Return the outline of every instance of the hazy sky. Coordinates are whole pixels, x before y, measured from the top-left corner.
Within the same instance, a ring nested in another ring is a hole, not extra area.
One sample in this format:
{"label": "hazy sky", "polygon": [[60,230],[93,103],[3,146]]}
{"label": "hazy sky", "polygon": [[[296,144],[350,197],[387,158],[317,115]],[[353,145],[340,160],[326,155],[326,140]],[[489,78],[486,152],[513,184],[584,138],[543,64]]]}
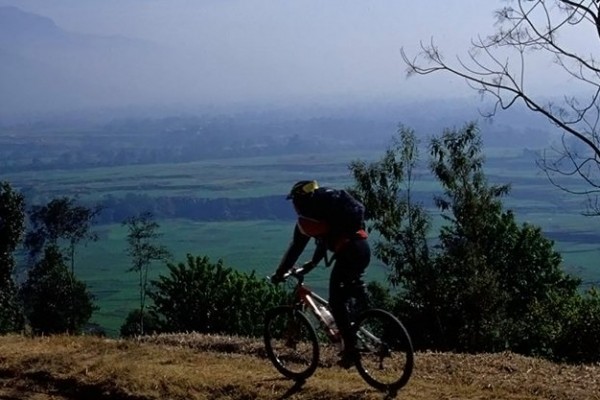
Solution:
{"label": "hazy sky", "polygon": [[[445,74],[405,79],[405,67],[400,56],[400,48],[404,47],[410,55],[417,52],[419,41],[434,38],[448,57],[466,52],[472,37],[493,32],[493,11],[505,3],[500,0],[435,0],[419,1],[383,0],[153,0],[0,0],[0,5],[10,5],[51,18],[61,28],[73,32],[110,36],[116,35],[149,40],[172,50],[163,68],[164,74],[156,90],[145,92],[147,97],[160,96],[167,102],[209,101],[222,102],[281,101],[342,98],[350,101],[373,98],[409,99],[415,96],[430,98],[449,96],[475,95],[461,80]],[[136,101],[131,88],[129,101]],[[126,89],[122,96],[127,99]]]}

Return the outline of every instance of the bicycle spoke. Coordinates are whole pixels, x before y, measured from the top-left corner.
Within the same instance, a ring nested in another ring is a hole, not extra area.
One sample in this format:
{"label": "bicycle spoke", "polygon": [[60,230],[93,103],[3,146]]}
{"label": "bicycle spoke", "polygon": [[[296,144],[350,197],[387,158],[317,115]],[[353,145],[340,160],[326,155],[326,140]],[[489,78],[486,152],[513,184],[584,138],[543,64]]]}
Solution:
{"label": "bicycle spoke", "polygon": [[305,378],[311,374],[314,370],[318,361],[318,350],[314,330],[304,315],[291,309],[283,308],[278,312],[271,315],[267,322],[267,333],[266,337],[267,351],[272,361],[279,371],[289,377],[296,379]]}
{"label": "bicycle spoke", "polygon": [[361,374],[369,384],[382,390],[397,389],[405,384],[412,370],[413,358],[412,344],[404,328],[391,314],[378,310],[365,313],[365,317],[359,322],[357,334],[357,346],[360,356],[358,367]]}

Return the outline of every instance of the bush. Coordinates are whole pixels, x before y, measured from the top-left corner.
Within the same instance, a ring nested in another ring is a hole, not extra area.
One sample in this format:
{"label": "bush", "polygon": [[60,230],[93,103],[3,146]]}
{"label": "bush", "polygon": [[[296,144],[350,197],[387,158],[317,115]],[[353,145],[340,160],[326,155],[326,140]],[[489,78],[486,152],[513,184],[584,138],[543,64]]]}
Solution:
{"label": "bush", "polygon": [[574,362],[596,362],[600,361],[600,292],[597,288],[592,288],[582,295],[572,300],[572,307],[563,313],[565,322],[564,327],[557,341],[555,357],[558,360]]}
{"label": "bush", "polygon": [[[120,329],[120,336],[125,337],[130,337],[140,335],[142,328],[140,325],[140,321],[142,321],[142,317],[140,309],[134,309],[127,316],[124,323]],[[150,312],[143,312],[143,328],[144,334],[153,335],[161,332],[162,328],[162,324],[158,316]]]}
{"label": "bush", "polygon": [[168,264],[169,276],[161,275],[158,280],[152,281],[152,289],[148,296],[153,300],[151,311],[162,317],[165,323],[164,328],[166,332],[179,332],[192,331],[204,333],[219,333],[252,336],[262,336],[262,323],[264,311],[268,308],[282,302],[286,294],[281,288],[272,285],[265,280],[257,278],[253,272],[249,274],[238,272],[224,266],[221,260],[213,263],[206,257],[194,257],[188,254],[186,263]]}

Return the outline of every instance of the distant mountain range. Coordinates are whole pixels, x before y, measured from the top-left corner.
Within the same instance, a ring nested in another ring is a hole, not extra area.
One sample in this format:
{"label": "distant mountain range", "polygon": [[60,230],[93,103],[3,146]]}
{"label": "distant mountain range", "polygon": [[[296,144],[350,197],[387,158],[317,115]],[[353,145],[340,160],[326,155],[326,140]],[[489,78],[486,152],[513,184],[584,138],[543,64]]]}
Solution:
{"label": "distant mountain range", "polygon": [[[123,37],[90,35],[65,31],[49,18],[23,11],[19,7],[0,7],[0,126],[11,124],[11,119],[30,118],[42,120],[53,114],[67,114],[81,119],[90,118],[91,113],[102,113],[101,119],[115,117],[117,113],[123,118],[150,117],[154,118],[182,113],[187,105],[183,99],[182,105],[157,102],[169,96],[175,96],[190,83],[180,79],[179,68],[187,63],[168,49],[150,42]],[[462,99],[412,102],[408,98],[326,108],[319,105],[307,108],[297,105],[267,107],[250,105],[244,110],[242,105],[224,111],[237,114],[237,118],[259,118],[288,120],[324,117],[361,125],[372,125],[375,131],[393,131],[395,124],[402,123],[425,135],[435,134],[446,128],[459,127],[466,122],[475,119],[483,120],[476,110],[479,105]],[[520,147],[541,147],[551,139],[549,132],[553,130],[546,121],[530,111],[513,107],[498,114],[493,124],[481,123],[486,139],[493,145],[512,145]],[[190,65],[194,83],[198,65]],[[197,85],[190,91],[202,94],[202,85]],[[111,116],[99,110],[110,110]]]}
{"label": "distant mountain range", "polygon": [[125,50],[138,52],[143,51],[152,51],[158,49],[157,45],[142,40],[116,36],[99,36],[68,32],[60,28],[50,18],[23,11],[15,7],[8,6],[0,7],[0,48],[18,53],[30,53],[35,50],[32,56],[47,55],[49,51],[59,50],[64,52],[86,50],[90,53],[120,50]]}
{"label": "distant mountain range", "polygon": [[16,7],[6,6],[0,7],[0,44],[4,46],[12,44],[5,39],[13,39],[15,42],[27,37],[48,37],[60,35],[63,33],[54,23],[51,19],[22,11]]}
{"label": "distant mountain range", "polygon": [[0,117],[5,114],[81,107],[91,107],[108,103],[114,98],[124,94],[124,82],[134,81],[139,78],[142,67],[146,70],[156,57],[159,46],[145,41],[115,36],[96,36],[68,32],[60,28],[49,18],[26,12],[14,7],[0,7],[0,101]]}

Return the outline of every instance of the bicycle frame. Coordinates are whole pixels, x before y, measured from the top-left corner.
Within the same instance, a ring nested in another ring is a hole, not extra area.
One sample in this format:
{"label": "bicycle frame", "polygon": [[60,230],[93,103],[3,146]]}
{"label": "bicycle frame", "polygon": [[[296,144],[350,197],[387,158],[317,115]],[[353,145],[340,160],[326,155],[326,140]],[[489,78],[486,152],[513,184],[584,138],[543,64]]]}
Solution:
{"label": "bicycle frame", "polygon": [[322,307],[323,307],[329,310],[329,305],[328,301],[304,285],[304,275],[302,275],[303,270],[301,267],[290,271],[284,275],[284,279],[292,275],[297,281],[295,290],[296,302],[295,306],[305,311],[312,313],[325,329],[327,335],[331,342],[339,342],[339,332],[333,331],[327,326],[327,322],[320,309]]}
{"label": "bicycle frame", "polygon": [[[332,343],[339,342],[339,333],[330,331],[320,309],[320,306],[329,309],[329,302],[303,284],[304,281],[303,268],[301,268],[293,269],[284,275],[285,279],[290,276],[296,278],[297,282],[295,290],[296,302],[296,306],[305,311],[309,310],[325,328],[328,337]],[[379,338],[366,329],[361,327],[358,331],[372,341],[378,343],[382,342]]]}

